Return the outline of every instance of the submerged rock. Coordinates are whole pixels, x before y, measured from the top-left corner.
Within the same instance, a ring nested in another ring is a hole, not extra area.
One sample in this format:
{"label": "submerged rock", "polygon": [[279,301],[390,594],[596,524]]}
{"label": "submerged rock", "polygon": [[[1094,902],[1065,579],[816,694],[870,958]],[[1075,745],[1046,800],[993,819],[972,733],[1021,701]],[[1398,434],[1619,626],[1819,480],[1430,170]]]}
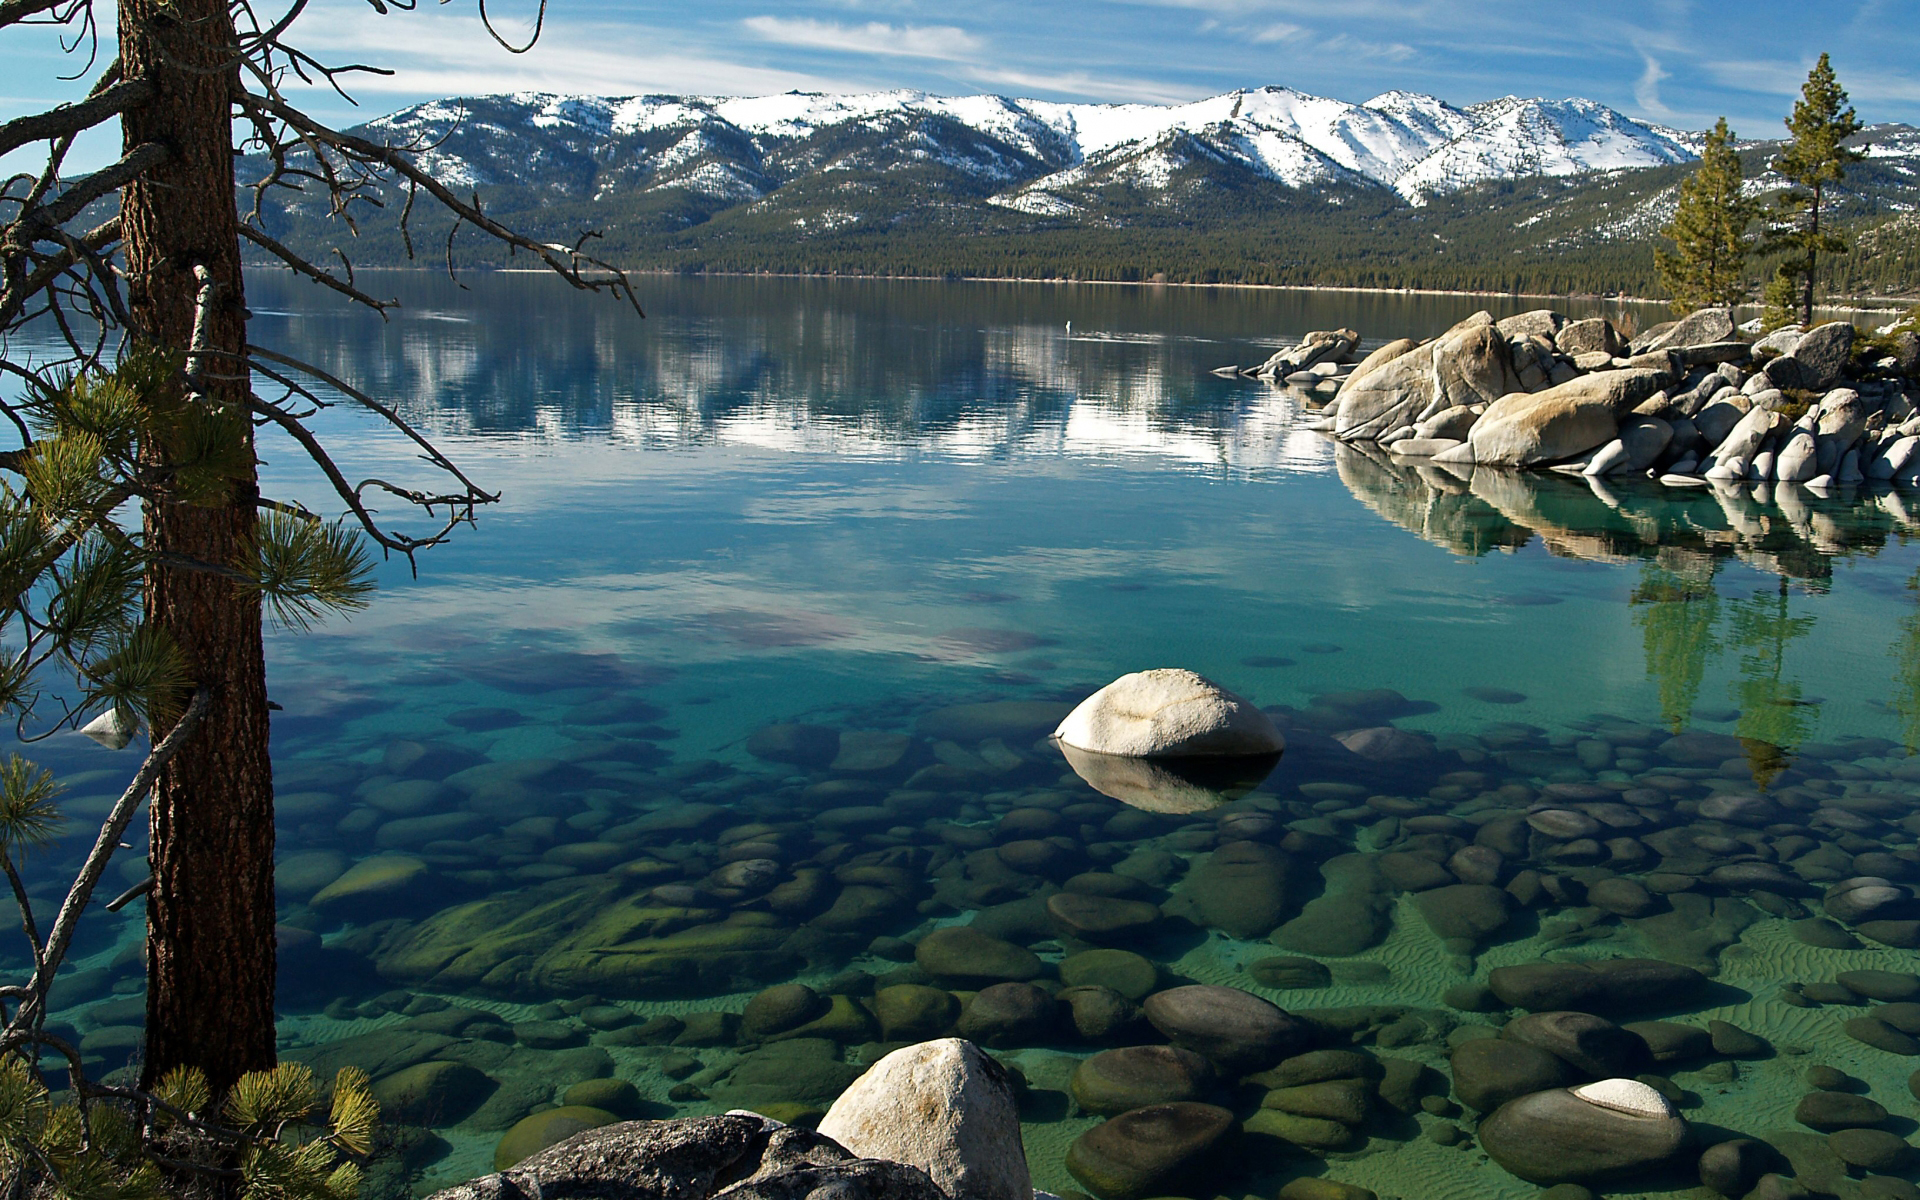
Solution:
{"label": "submerged rock", "polygon": [[1208,1061],[1200,1055],[1174,1046],[1137,1046],[1104,1051],[1080,1062],[1070,1080],[1070,1093],[1085,1111],[1110,1116],[1154,1104],[1202,1099],[1214,1084],[1214,1072]]}
{"label": "submerged rock", "polygon": [[1070,1145],[1065,1165],[1074,1178],[1101,1200],[1141,1200],[1166,1193],[1168,1184],[1190,1192],[1201,1161],[1233,1128],[1233,1114],[1225,1108],[1194,1102],[1177,1102],[1134,1109],[1088,1130]]}
{"label": "submerged rock", "polygon": [[1620,959],[1586,963],[1533,963],[1497,968],[1488,974],[1488,985],[1501,1002],[1533,1012],[1572,1010],[1604,1014],[1686,1006],[1707,988],[1708,978],[1695,969],[1654,959]]}
{"label": "submerged rock", "polygon": [[1691,1130],[1657,1091],[1631,1080],[1609,1080],[1585,1089],[1543,1091],[1508,1102],[1486,1119],[1480,1127],[1480,1144],[1490,1157],[1515,1176],[1537,1184],[1548,1185],[1569,1182],[1605,1182],[1624,1178],[1674,1162],[1691,1140]]}
{"label": "submerged rock", "polygon": [[820,1123],[818,1133],[859,1156],[905,1164],[924,1172],[949,1197],[977,1197],[981,1200],[1031,1200],[1033,1190],[1022,1142],[1015,1093],[1008,1071],[971,1043],[959,1039],[944,1039],[902,1048],[881,1059],[836,1100]]}
{"label": "submerged rock", "polygon": [[1241,1074],[1262,1069],[1306,1047],[1314,1037],[1313,1027],[1265,1000],[1235,988],[1207,985],[1190,985],[1152,994],[1143,1004],[1144,1016],[1175,1045],[1203,1055],[1227,1072]]}

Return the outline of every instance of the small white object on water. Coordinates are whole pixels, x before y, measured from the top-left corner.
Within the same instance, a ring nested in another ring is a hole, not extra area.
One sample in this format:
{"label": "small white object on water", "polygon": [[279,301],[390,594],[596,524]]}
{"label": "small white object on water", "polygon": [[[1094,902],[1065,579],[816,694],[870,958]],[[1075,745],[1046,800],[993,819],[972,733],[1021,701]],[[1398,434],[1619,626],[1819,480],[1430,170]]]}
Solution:
{"label": "small white object on water", "polygon": [[109,709],[81,728],[79,732],[109,750],[119,750],[125,748],[132,740],[138,729],[137,721],[116,707]]}
{"label": "small white object on water", "polygon": [[1613,1078],[1571,1089],[1573,1095],[1590,1104],[1636,1116],[1655,1118],[1670,1118],[1677,1114],[1669,1101],[1651,1086],[1632,1079]]}

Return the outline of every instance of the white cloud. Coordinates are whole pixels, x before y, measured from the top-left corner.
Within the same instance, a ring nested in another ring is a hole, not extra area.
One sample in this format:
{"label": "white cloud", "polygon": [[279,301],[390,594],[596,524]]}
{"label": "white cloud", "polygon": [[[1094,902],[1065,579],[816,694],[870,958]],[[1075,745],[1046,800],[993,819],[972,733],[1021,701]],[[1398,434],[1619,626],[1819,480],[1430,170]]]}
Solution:
{"label": "white cloud", "polygon": [[1671,112],[1661,100],[1659,89],[1660,82],[1670,76],[1662,67],[1660,61],[1643,50],[1645,69],[1634,85],[1633,93],[1636,101],[1647,115],[1663,117],[1672,116]]}
{"label": "white cloud", "polygon": [[578,94],[629,95],[637,93],[763,95],[793,90],[826,91],[872,90],[873,80],[827,77],[808,72],[733,62],[704,46],[684,43],[672,33],[639,25],[549,21],[539,42],[526,54],[509,54],[489,37],[471,10],[433,8],[376,17],[358,0],[334,0],[314,6],[295,29],[295,43],[326,61],[358,60],[393,69],[393,75],[350,75],[342,80],[350,93],[374,96],[455,96],[521,91],[550,91]]}
{"label": "white cloud", "polygon": [[968,78],[985,85],[1016,89],[1024,94],[1037,93],[1072,96],[1098,102],[1182,103],[1217,94],[1203,87],[1184,88],[1158,81],[1142,79],[1130,80],[1094,76],[1079,72],[1060,74],[1042,73],[1000,68],[982,69],[967,72]]}
{"label": "white cloud", "polygon": [[1266,44],[1293,40],[1305,32],[1304,28],[1293,23],[1279,22],[1267,26],[1253,33],[1249,39],[1256,44]]}
{"label": "white cloud", "polygon": [[952,60],[967,60],[984,48],[985,42],[956,26],[915,26],[870,22],[859,26],[812,19],[758,16],[742,20],[742,25],[759,38],[779,44],[849,53]]}

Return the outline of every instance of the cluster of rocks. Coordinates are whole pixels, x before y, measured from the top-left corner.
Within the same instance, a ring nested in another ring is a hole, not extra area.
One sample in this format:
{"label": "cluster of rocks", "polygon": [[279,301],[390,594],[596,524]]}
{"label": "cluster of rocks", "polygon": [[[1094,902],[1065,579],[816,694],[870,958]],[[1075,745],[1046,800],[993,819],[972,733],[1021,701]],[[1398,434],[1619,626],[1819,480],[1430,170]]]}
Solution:
{"label": "cluster of rocks", "polygon": [[1247,367],[1232,365],[1214,369],[1213,374],[1251,378],[1332,392],[1352,375],[1358,362],[1359,333],[1349,329],[1310,332],[1296,345],[1276,352],[1259,364]]}
{"label": "cluster of rocks", "polygon": [[1605,317],[1575,321],[1548,309],[1498,320],[1482,311],[1425,344],[1402,338],[1374,351],[1355,367],[1313,424],[1344,442],[1376,443],[1398,457],[1457,467],[1547,468],[1593,476],[1653,476],[1678,485],[1712,480],[1802,484],[1816,490],[1871,481],[1920,484],[1920,365],[1904,342],[1892,355],[1854,353],[1866,346],[1850,323],[1782,330],[1754,343],[1741,337],[1727,309],[1705,309],[1627,341]]}

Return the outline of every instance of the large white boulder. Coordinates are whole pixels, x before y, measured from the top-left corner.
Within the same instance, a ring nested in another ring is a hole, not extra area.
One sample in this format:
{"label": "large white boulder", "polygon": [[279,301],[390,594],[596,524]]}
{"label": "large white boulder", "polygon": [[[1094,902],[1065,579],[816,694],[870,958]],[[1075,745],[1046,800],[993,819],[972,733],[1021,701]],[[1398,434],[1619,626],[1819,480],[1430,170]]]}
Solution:
{"label": "large white boulder", "polygon": [[882,1057],[832,1104],[817,1131],[858,1156],[906,1164],[924,1171],[952,1200],[1032,1200],[1034,1193],[1023,1147],[1016,1098],[1008,1072],[970,1041],[951,1037],[907,1046]]}
{"label": "large white boulder", "polygon": [[1103,754],[1137,757],[1243,756],[1277,754],[1285,749],[1285,740],[1268,716],[1250,701],[1193,672],[1177,668],[1161,668],[1126,674],[1099,690],[1078,705],[1057,728],[1053,737],[1067,746]]}

